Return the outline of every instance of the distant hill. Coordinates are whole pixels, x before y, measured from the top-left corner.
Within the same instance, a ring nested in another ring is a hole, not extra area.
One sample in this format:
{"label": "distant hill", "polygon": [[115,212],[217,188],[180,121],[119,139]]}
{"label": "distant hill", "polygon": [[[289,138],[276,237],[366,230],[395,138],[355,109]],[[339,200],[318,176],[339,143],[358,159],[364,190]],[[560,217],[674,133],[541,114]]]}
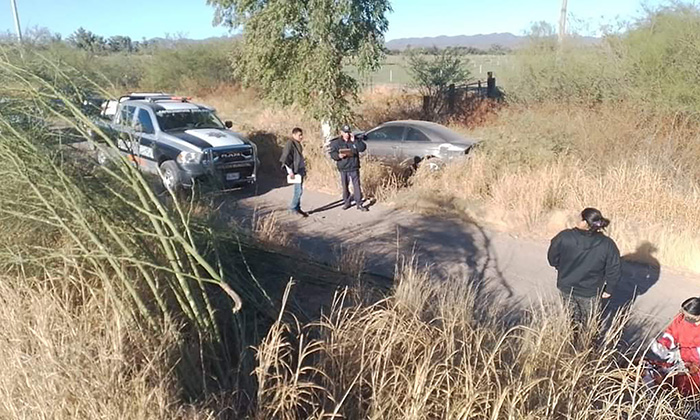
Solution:
{"label": "distant hill", "polygon": [[[404,38],[392,40],[386,43],[386,48],[393,50],[402,50],[408,47],[428,48],[433,47],[441,48],[452,47],[472,47],[482,49],[487,49],[493,45],[497,44],[507,48],[514,49],[520,47],[529,41],[526,36],[518,36],[511,33],[493,33],[491,34],[465,35],[455,36],[445,36],[414,38]],[[598,38],[588,37],[578,38],[586,43],[594,43],[598,41]]]}

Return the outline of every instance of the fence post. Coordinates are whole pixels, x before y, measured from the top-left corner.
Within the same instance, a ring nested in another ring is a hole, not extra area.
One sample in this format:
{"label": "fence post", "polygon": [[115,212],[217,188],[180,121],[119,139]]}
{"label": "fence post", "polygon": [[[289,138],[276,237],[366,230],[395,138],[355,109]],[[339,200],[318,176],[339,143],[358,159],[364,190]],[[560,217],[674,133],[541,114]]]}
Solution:
{"label": "fence post", "polygon": [[448,112],[450,115],[454,114],[455,110],[455,99],[456,93],[455,84],[450,84],[448,88],[448,95],[447,100],[448,104]]}
{"label": "fence post", "polygon": [[496,80],[494,76],[493,78],[493,72],[488,72],[487,75],[488,75],[487,82],[487,90],[486,94],[488,98],[494,98],[497,96],[496,93]]}

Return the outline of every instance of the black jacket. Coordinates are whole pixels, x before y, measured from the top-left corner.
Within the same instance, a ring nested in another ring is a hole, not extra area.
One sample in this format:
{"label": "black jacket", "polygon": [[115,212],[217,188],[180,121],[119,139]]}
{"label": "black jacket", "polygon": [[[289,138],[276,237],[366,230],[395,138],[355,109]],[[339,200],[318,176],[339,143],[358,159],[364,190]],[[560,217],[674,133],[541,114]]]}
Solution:
{"label": "black jacket", "polygon": [[283,149],[280,159],[280,163],[291,168],[294,174],[302,174],[305,170],[305,161],[303,155],[303,148],[301,144],[293,139],[288,140]]}
{"label": "black jacket", "polygon": [[552,239],[548,253],[549,264],[557,269],[558,273],[557,280],[557,288],[564,293],[580,297],[593,297],[604,291],[612,295],[621,275],[620,253],[613,240],[601,233],[592,233],[578,229],[569,229],[561,232]]}
{"label": "black jacket", "polygon": [[[332,159],[336,161],[338,170],[342,172],[352,172],[360,169],[360,158],[359,153],[366,151],[366,143],[362,140],[356,137],[354,142],[346,142],[340,137],[332,140],[330,147],[330,155]],[[353,154],[352,156],[341,159],[339,155],[341,149],[353,149]]]}

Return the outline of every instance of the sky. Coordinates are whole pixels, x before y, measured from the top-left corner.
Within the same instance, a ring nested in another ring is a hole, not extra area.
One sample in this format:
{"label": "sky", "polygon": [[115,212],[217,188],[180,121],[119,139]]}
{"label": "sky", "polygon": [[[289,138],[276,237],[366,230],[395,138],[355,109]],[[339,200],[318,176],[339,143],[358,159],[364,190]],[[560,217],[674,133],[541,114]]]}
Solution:
{"label": "sky", "polygon": [[[17,0],[22,30],[34,27],[44,27],[67,36],[81,26],[102,36],[127,35],[136,40],[155,37],[180,36],[196,39],[227,35],[229,31],[225,28],[212,26],[214,9],[203,0],[121,0],[117,3],[104,0]],[[392,0],[393,12],[388,16],[390,25],[386,40],[408,37],[423,37],[445,35],[470,35],[482,33],[509,32],[520,35],[534,22],[543,20],[555,24],[559,18],[561,0]],[[613,22],[621,18],[627,20],[640,15],[643,3],[652,6],[667,2],[663,0],[568,0],[570,24],[587,34],[595,34],[600,25]],[[14,31],[14,23],[11,11],[11,1],[0,0],[0,32]]]}

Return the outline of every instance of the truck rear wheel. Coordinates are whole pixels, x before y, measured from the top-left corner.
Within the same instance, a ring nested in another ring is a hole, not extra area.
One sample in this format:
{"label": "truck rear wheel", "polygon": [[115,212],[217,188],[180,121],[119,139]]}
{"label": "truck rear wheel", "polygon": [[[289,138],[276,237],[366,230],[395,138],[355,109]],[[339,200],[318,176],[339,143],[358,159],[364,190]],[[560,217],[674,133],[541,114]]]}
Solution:
{"label": "truck rear wheel", "polygon": [[180,169],[174,161],[169,160],[164,162],[160,165],[160,175],[163,185],[168,191],[177,192],[182,186],[182,175]]}

